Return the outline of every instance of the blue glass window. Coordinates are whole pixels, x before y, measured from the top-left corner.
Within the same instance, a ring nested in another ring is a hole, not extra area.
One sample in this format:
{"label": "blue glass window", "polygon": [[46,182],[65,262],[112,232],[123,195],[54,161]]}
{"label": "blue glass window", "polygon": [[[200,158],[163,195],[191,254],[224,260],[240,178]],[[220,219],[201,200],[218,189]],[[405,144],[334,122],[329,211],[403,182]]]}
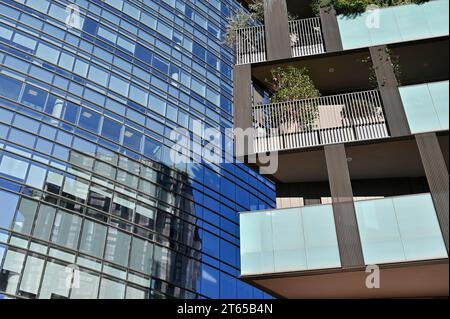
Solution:
{"label": "blue glass window", "polygon": [[36,138],[32,135],[16,129],[12,129],[10,132],[9,140],[18,144],[22,145],[33,149]]}
{"label": "blue glass window", "polygon": [[201,289],[202,293],[206,295],[211,298],[219,298],[219,290],[220,276],[219,271],[211,267],[207,266],[203,264],[202,267],[202,274]]}
{"label": "blue glass window", "polygon": [[101,134],[105,137],[115,141],[118,142],[120,141],[120,137],[121,133],[122,125],[106,117],[105,117],[103,121],[103,125]]}
{"label": "blue glass window", "polygon": [[65,102],[61,99],[55,96],[51,95],[50,95],[47,101],[45,108],[45,113],[49,114],[58,118],[62,118],[61,117]]}
{"label": "blue glass window", "polygon": [[139,44],[136,45],[135,54],[136,58],[148,63],[151,63],[152,55],[151,51],[143,46]]}
{"label": "blue glass window", "polygon": [[29,132],[37,133],[39,128],[39,122],[33,120],[27,117],[22,116],[20,115],[16,115],[13,124],[14,126],[25,129]]}
{"label": "blue glass window", "polygon": [[150,94],[149,101],[149,108],[162,115],[165,115],[165,111],[166,105],[165,101],[158,97],[152,94]]}
{"label": "blue glass window", "polygon": [[208,52],[207,55],[207,62],[214,67],[218,68],[218,61],[217,57],[216,57],[212,54]]}
{"label": "blue glass window", "polygon": [[193,19],[194,15],[194,12],[190,6],[186,5],[185,12],[186,16],[190,18],[191,19]]}
{"label": "blue glass window", "polygon": [[44,108],[48,93],[42,90],[29,85],[26,85],[23,96],[22,97],[22,103],[40,110],[43,110]]}
{"label": "blue glass window", "polygon": [[124,96],[128,96],[129,90],[129,83],[115,76],[111,76],[110,79],[109,88],[114,92],[124,95]]}
{"label": "blue glass window", "polygon": [[124,139],[123,145],[124,143],[124,145],[137,151],[140,151],[140,146],[142,138],[142,134],[134,130],[127,128],[125,128]]}
{"label": "blue glass window", "polygon": [[79,107],[74,104],[69,102],[70,103],[67,103],[64,116],[64,119],[70,122],[75,124],[76,123],[79,111]]}
{"label": "blue glass window", "polygon": [[90,131],[94,132],[98,132],[100,120],[101,117],[100,114],[94,112],[88,109],[84,108],[83,108],[81,112],[79,123],[80,126]]}
{"label": "blue glass window", "polygon": [[11,223],[16,209],[19,196],[13,194],[8,192],[2,191],[0,189],[0,203],[2,203],[2,212],[0,215],[0,227],[6,228],[10,228]]}
{"label": "blue glass window", "polygon": [[36,51],[36,56],[37,56],[42,59],[51,63],[56,64],[58,60],[60,54],[59,50],[51,46],[46,45],[42,43],[40,43]]}
{"label": "blue glass window", "polygon": [[6,155],[4,155],[1,161],[0,166],[0,173],[16,180],[23,181],[25,180],[26,174],[29,166],[28,162],[22,160],[18,158],[11,157]]}
{"label": "blue glass window", "polygon": [[193,54],[198,57],[202,60],[206,60],[205,59],[206,50],[198,44],[194,42],[193,45]]}
{"label": "blue glass window", "polygon": [[169,68],[169,64],[160,59],[156,57],[154,57],[152,65],[157,69],[163,73],[166,74],[168,74]]}
{"label": "blue glass window", "polygon": [[77,137],[74,138],[73,148],[82,152],[89,154],[95,154],[95,150],[96,148],[95,144],[89,142],[83,139],[81,139]]}
{"label": "blue glass window", "polygon": [[160,143],[148,138],[145,138],[144,147],[144,155],[154,160],[160,160],[161,156],[161,147]]}
{"label": "blue glass window", "polygon": [[0,95],[8,98],[13,100],[17,100],[19,98],[20,90],[21,92],[22,83],[18,81],[0,74]]}
{"label": "blue glass window", "polygon": [[83,29],[84,31],[93,35],[95,35],[97,32],[98,23],[94,20],[89,18],[86,18],[84,24]]}
{"label": "blue glass window", "polygon": [[236,291],[236,279],[226,274],[221,272],[220,275],[220,298],[223,299],[236,299],[237,292]]}
{"label": "blue glass window", "polygon": [[103,86],[105,86],[107,85],[108,77],[108,73],[99,68],[92,66],[91,66],[89,70],[88,77],[90,80]]}

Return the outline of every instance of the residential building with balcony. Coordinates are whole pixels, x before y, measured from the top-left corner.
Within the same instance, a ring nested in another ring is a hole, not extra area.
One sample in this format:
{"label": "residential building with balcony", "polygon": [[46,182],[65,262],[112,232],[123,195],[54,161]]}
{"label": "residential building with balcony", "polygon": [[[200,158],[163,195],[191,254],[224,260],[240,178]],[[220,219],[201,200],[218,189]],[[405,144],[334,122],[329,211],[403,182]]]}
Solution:
{"label": "residential building with balcony", "polygon": [[[358,13],[345,12],[332,6],[322,7],[316,12],[311,9],[311,1],[285,0],[264,0],[264,24],[237,30],[234,107],[235,125],[243,129],[254,129],[243,149],[249,166],[258,168],[266,165],[253,159],[267,152],[278,153],[278,170],[269,176],[277,186],[277,209],[242,212],[240,218],[241,262],[241,279],[281,298],[373,298],[448,297],[449,201],[448,163],[449,95],[449,41],[448,0],[437,0],[367,9]],[[270,99],[276,90],[269,80],[273,69],[279,67],[306,68],[320,93],[320,97],[271,103]],[[380,288],[370,288],[365,284],[371,269],[379,269]]]}

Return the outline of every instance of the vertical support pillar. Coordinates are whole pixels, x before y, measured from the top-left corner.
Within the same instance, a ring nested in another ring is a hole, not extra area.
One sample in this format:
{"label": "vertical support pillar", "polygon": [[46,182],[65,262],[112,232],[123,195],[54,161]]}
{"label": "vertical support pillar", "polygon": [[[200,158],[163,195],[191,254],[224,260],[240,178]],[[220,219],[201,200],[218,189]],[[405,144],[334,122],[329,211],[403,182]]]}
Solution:
{"label": "vertical support pillar", "polygon": [[290,41],[290,37],[288,15],[286,0],[264,0],[264,20],[266,36],[267,56],[268,60],[278,60],[290,58],[292,57]]}
{"label": "vertical support pillar", "polygon": [[[234,70],[234,94],[233,98],[234,106],[234,128],[245,130],[252,127],[252,93],[251,64],[245,65],[235,65]],[[253,136],[248,136],[246,142],[245,140],[236,138],[235,149],[235,153],[237,157],[242,158],[246,155],[253,153]]]}
{"label": "vertical support pillar", "polygon": [[334,52],[343,50],[343,46],[335,10],[332,6],[327,7],[320,7],[320,17],[326,52]]}
{"label": "vertical support pillar", "polygon": [[426,175],[433,200],[440,226],[446,247],[449,252],[449,176],[448,171],[442,151],[435,133],[424,133],[415,136]]}
{"label": "vertical support pillar", "polygon": [[325,146],[325,154],[333,208],[342,267],[347,268],[360,267],[364,266],[364,260],[357,222],[355,206],[353,199],[353,194],[345,149],[343,144],[333,145]]}
{"label": "vertical support pillar", "polygon": [[373,66],[375,69],[378,85],[380,92],[390,133],[392,137],[406,136],[411,134],[405,111],[403,105],[398,87],[398,84],[386,45],[369,47]]}

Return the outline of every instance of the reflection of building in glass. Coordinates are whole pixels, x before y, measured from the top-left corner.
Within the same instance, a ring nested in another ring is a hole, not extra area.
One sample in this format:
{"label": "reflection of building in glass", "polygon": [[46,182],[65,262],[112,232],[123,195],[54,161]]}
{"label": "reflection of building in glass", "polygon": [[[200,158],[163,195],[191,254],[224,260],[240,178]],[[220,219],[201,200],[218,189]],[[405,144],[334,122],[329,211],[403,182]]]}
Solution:
{"label": "reflection of building in glass", "polygon": [[201,163],[173,165],[170,160],[171,141],[170,130],[180,126],[193,132],[192,123],[198,120],[207,127],[220,128],[221,132],[233,126],[232,107],[232,78],[233,52],[222,45],[221,35],[227,23],[226,18],[240,6],[234,1],[137,1],[133,0],[79,1],[81,29],[66,27],[66,1],[29,0],[21,2],[3,0],[0,6],[0,204],[0,298],[252,298],[269,296],[239,280],[239,245],[238,212],[256,207],[267,208],[274,206],[274,188],[272,183],[240,164]]}

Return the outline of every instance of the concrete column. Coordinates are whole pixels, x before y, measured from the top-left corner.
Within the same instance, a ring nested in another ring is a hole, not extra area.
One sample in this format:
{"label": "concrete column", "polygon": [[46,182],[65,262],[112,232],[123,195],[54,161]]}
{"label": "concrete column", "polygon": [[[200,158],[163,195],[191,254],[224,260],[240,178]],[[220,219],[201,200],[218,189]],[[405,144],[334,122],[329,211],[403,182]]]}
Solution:
{"label": "concrete column", "polygon": [[268,60],[278,60],[290,58],[292,57],[291,51],[288,15],[286,0],[264,0],[264,13],[266,38],[267,52],[267,56]]}
{"label": "concrete column", "polygon": [[[252,94],[251,65],[235,65],[234,70],[234,94],[233,98],[234,104],[234,127],[245,130],[252,127]],[[253,152],[253,136],[249,136],[248,142],[236,139],[235,147],[236,155],[240,158]]]}
{"label": "concrete column", "polygon": [[326,7],[320,8],[320,18],[322,27],[322,31],[325,45],[326,52],[334,52],[343,50],[343,46],[335,10],[331,5],[330,7]]}
{"label": "concrete column", "polygon": [[416,135],[416,140],[419,150],[434,204],[447,251],[449,251],[449,174],[439,142],[435,133],[425,133]]}
{"label": "concrete column", "polygon": [[345,149],[343,144],[333,145],[325,146],[325,154],[333,208],[335,222],[342,266],[344,268],[364,267],[364,261],[358,227],[355,208],[353,198],[353,194]]}
{"label": "concrete column", "polygon": [[411,135],[411,133],[403,105],[398,87],[398,84],[386,46],[382,44],[382,46],[369,47],[371,57],[376,74],[378,84],[384,108],[387,121],[391,136],[395,137]]}

